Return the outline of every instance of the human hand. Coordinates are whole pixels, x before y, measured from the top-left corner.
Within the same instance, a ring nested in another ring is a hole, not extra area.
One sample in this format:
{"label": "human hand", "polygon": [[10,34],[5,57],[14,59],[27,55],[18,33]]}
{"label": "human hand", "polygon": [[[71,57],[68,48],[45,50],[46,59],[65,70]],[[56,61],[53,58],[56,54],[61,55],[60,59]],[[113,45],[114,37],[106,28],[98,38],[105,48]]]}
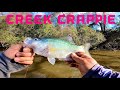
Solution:
{"label": "human hand", "polygon": [[89,56],[82,52],[76,52],[78,53],[73,53],[72,52],[71,57],[74,61],[70,62],[71,66],[75,67],[79,69],[82,75],[85,75],[93,66],[97,64],[97,61],[90,56]]}
{"label": "human hand", "polygon": [[[24,49],[22,44],[15,44],[17,45],[13,45],[10,47],[5,51],[4,50],[4,55],[12,60],[13,58],[14,60],[14,61],[21,64],[25,64],[29,65],[33,63],[34,55],[36,54],[34,54],[32,49],[30,48],[25,47]],[[22,48],[22,52],[21,50]]]}

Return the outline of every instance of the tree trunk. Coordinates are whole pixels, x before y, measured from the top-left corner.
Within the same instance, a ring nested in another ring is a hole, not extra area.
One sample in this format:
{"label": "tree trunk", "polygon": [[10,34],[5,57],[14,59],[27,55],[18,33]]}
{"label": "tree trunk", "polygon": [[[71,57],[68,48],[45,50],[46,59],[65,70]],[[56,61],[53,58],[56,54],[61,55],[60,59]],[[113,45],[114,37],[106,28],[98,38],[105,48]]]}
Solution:
{"label": "tree trunk", "polygon": [[99,22],[101,29],[101,30],[103,33],[107,30],[105,30],[105,25],[102,21],[100,24]]}
{"label": "tree trunk", "polygon": [[[103,21],[99,23],[101,28],[101,31],[104,35],[106,31],[106,27],[104,23],[103,22]],[[105,14],[105,12],[103,12],[103,17]]]}

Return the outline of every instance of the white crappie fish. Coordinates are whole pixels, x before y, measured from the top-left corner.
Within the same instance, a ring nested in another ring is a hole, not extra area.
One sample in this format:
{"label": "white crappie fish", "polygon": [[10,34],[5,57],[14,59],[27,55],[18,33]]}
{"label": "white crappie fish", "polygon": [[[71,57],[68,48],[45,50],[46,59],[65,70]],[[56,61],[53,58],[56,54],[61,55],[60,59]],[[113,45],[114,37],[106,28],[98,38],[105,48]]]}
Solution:
{"label": "white crappie fish", "polygon": [[78,46],[68,41],[54,38],[44,38],[40,39],[36,38],[31,38],[29,37],[25,39],[24,42],[25,46],[27,46],[33,49],[35,53],[42,56],[47,57],[48,61],[53,65],[55,64],[56,58],[63,61],[68,61],[73,59],[70,58],[70,54],[74,52],[78,52],[79,51],[84,52],[88,55],[90,55],[88,49],[89,51],[90,45],[91,44],[87,44],[79,46]]}

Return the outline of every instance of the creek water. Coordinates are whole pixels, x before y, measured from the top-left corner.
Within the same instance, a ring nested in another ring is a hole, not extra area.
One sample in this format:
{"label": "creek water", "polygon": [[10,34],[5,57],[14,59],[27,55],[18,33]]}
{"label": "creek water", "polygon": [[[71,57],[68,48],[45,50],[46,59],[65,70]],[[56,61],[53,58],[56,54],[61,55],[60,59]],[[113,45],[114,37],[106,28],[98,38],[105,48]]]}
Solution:
{"label": "creek water", "polygon": [[[36,55],[34,61],[34,63],[27,68],[21,71],[14,73],[11,74],[11,78],[81,78],[82,76],[80,72],[77,68],[70,67],[70,66],[67,62],[59,61],[57,60],[56,64],[55,65],[51,65],[47,60],[47,58],[39,56]],[[96,61],[100,64],[112,69],[116,71],[120,71],[120,51],[109,51],[103,50],[105,51],[101,50],[93,50],[89,52],[91,53],[91,54],[94,59],[96,59]]]}

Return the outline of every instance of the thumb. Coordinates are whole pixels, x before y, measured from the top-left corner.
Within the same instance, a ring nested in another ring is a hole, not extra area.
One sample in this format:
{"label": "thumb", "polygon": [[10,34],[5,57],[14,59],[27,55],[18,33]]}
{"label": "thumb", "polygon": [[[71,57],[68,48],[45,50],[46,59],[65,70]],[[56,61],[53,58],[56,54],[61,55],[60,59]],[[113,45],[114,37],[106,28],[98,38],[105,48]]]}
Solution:
{"label": "thumb", "polygon": [[4,50],[4,55],[11,59],[14,59],[16,53],[19,52],[22,48],[22,44],[14,44],[16,45],[11,45],[5,52]]}
{"label": "thumb", "polygon": [[76,61],[77,63],[81,63],[83,60],[83,58],[79,57],[77,54],[73,53],[71,55],[72,59]]}

